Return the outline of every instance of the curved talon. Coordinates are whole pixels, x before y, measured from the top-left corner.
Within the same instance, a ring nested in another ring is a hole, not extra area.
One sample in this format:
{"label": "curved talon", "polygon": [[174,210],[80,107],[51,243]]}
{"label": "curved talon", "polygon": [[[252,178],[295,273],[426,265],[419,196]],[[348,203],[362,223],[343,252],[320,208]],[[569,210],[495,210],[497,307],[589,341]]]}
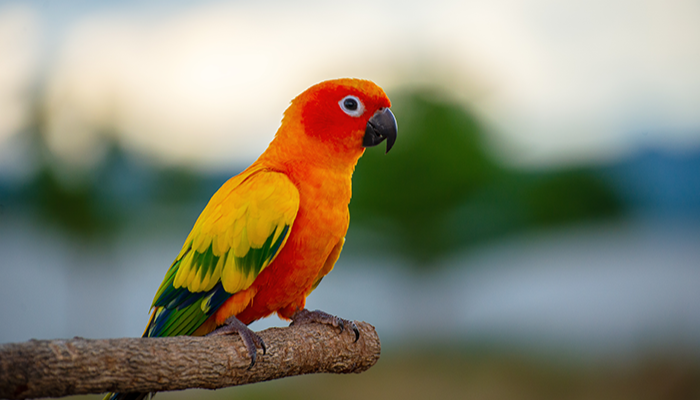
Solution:
{"label": "curved talon", "polygon": [[358,328],[354,322],[352,322],[352,328],[355,334],[355,338],[354,342],[356,343],[359,339],[360,335],[359,329]]}
{"label": "curved talon", "polygon": [[336,323],[340,330],[340,332],[338,333],[342,334],[345,329],[343,320],[337,317],[335,317],[336,319]]}
{"label": "curved talon", "polygon": [[253,367],[255,365],[256,359],[256,353],[252,353],[251,356],[251,362],[247,369],[246,370],[250,371]]}
{"label": "curved talon", "polygon": [[250,370],[255,365],[257,357],[257,348],[259,344],[263,351],[263,355],[266,354],[266,346],[263,340],[253,331],[234,316],[232,316],[225,321],[225,324],[206,335],[207,336],[216,336],[227,335],[235,333],[238,333],[242,340],[251,359],[251,363],[247,369]]}
{"label": "curved talon", "polygon": [[360,336],[360,332],[354,321],[345,320],[336,316],[331,315],[320,310],[310,311],[306,309],[302,309],[292,316],[292,321],[289,326],[295,325],[295,323],[303,324],[304,323],[312,323],[312,322],[324,324],[339,328],[340,332],[338,333],[342,334],[348,324],[356,336],[354,342],[358,341]]}

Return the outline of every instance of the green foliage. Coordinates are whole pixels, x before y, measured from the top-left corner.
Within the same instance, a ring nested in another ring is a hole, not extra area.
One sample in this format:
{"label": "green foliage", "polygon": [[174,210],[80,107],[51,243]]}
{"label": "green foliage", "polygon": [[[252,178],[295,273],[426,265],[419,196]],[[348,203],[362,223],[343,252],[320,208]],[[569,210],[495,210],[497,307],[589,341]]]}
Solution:
{"label": "green foliage", "polygon": [[399,125],[399,139],[389,155],[370,149],[359,163],[353,178],[354,187],[351,211],[353,222],[378,233],[383,245],[416,261],[418,265],[428,265],[430,261],[451,251],[488,239],[520,231],[617,215],[622,206],[607,183],[594,172],[582,169],[542,173],[527,173],[502,167],[486,150],[482,142],[485,130],[467,110],[430,92],[415,91],[393,95],[393,106]]}
{"label": "green foliage", "polygon": [[[155,170],[155,176],[152,182],[153,187],[149,189],[153,190],[152,201],[161,204],[177,204],[190,203],[202,200],[204,193],[207,193],[207,188],[202,176],[194,171],[180,167],[169,167]],[[214,192],[208,194],[210,197]]]}
{"label": "green foliage", "polygon": [[49,223],[83,237],[102,236],[108,234],[118,225],[118,218],[113,209],[105,209],[104,205],[100,203],[97,188],[93,182],[87,181],[76,182],[71,184],[61,181],[51,169],[43,167],[25,189],[22,196],[28,204],[37,210],[39,214]]}
{"label": "green foliage", "polygon": [[372,228],[386,231],[384,236],[392,238],[391,242],[400,249],[419,259],[429,258],[450,248],[452,231],[443,227],[451,213],[463,204],[465,199],[476,196],[482,188],[502,173],[496,165],[486,157],[478,140],[481,129],[476,120],[461,109],[441,101],[427,93],[408,93],[393,97],[393,109],[399,124],[399,137],[396,145],[388,156],[374,149],[368,150],[356,169],[353,179],[353,199],[351,203],[351,212],[353,223],[358,222]]}

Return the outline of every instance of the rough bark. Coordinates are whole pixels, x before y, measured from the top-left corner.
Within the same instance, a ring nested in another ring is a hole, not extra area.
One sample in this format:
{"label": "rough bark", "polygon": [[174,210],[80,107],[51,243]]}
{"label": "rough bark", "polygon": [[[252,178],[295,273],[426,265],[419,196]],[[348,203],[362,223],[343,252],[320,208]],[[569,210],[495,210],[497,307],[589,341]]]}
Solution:
{"label": "rough bark", "polygon": [[354,333],[346,331],[341,334],[333,327],[317,324],[307,324],[285,328],[272,328],[258,333],[268,346],[266,356],[259,349],[256,365],[248,370],[250,361],[245,348],[238,335],[212,337],[136,338],[95,340],[80,338],[65,340],[38,340],[0,345],[0,398],[17,399],[44,397],[57,397],[78,394],[113,392],[146,392],[180,390],[190,388],[214,389],[310,373],[361,373],[377,363],[380,353],[380,342],[374,326],[359,321],[360,339],[354,343]]}

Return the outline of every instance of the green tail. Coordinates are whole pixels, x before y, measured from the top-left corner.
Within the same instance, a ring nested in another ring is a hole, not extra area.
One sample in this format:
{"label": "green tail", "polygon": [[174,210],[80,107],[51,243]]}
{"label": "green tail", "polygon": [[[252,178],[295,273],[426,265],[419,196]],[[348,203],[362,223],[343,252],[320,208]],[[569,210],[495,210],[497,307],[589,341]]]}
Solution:
{"label": "green tail", "polygon": [[108,393],[102,400],[150,400],[156,393]]}

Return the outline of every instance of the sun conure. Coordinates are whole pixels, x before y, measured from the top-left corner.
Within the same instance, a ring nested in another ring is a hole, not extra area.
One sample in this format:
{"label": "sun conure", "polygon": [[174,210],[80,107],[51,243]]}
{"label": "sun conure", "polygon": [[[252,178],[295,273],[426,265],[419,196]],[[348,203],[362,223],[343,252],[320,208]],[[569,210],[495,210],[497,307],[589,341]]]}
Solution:
{"label": "sun conure", "polygon": [[[257,347],[265,348],[262,339],[246,326],[250,323],[273,313],[294,323],[319,322],[342,328],[347,326],[354,330],[357,339],[360,333],[352,322],[318,311],[305,310],[305,299],[332,269],[340,254],[349,222],[348,204],[351,198],[351,179],[356,163],[367,147],[377,145],[386,139],[388,152],[396,140],[397,126],[388,97],[382,89],[370,81],[355,79],[338,79],[319,83],[309,88],[292,101],[273,140],[265,152],[247,169],[227,181],[212,197],[195,223],[180,252],[169,269],[153,300],[151,317],[143,337],[239,333],[251,358],[251,366],[255,363]],[[149,395],[144,393],[113,393],[105,397],[113,399],[140,399]]]}

